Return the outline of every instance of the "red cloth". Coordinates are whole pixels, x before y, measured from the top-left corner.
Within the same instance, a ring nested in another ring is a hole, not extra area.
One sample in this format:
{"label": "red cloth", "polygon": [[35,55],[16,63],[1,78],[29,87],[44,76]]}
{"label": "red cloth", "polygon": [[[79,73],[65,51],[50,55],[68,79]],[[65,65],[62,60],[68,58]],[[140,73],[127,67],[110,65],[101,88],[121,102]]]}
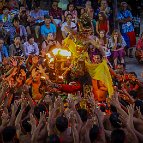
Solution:
{"label": "red cloth", "polygon": [[78,83],[75,85],[61,84],[60,87],[61,85],[60,90],[61,91],[68,93],[73,93],[81,90],[81,86],[80,83]]}
{"label": "red cloth", "polygon": [[103,32],[104,30],[106,34],[108,30],[108,22],[106,21],[101,23],[99,21],[99,31],[103,30]]}
{"label": "red cloth", "polygon": [[127,33],[127,34],[130,40],[130,47],[132,47],[136,45],[136,36],[134,31],[130,32]]}
{"label": "red cloth", "polygon": [[139,39],[136,46],[137,49],[140,50],[142,49],[143,51],[143,39]]}

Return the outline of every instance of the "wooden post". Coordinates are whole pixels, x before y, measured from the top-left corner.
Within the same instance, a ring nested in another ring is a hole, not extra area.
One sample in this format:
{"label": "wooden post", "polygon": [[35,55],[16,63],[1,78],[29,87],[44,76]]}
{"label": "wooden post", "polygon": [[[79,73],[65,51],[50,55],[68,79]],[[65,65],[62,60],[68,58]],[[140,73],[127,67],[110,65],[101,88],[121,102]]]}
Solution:
{"label": "wooden post", "polygon": [[118,0],[113,0],[113,10],[114,24],[114,29],[118,29],[119,28],[117,19],[118,9]]}

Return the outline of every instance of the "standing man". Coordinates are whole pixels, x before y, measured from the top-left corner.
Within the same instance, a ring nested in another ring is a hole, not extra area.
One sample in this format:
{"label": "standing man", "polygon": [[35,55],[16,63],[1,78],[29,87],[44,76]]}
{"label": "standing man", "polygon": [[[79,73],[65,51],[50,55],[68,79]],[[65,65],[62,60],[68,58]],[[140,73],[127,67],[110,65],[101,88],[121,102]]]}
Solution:
{"label": "standing man", "polygon": [[[127,44],[129,42],[127,41],[129,38],[130,45],[128,45],[129,51],[129,57],[132,58],[133,58],[133,48],[136,44],[136,38],[134,30],[134,25],[133,27],[132,21],[133,17],[131,11],[127,9],[128,5],[126,2],[121,2],[121,8],[118,14],[117,18],[119,22],[120,28],[120,30]],[[127,51],[127,56],[128,54],[128,49]],[[128,39],[126,38],[127,36],[128,38]]]}

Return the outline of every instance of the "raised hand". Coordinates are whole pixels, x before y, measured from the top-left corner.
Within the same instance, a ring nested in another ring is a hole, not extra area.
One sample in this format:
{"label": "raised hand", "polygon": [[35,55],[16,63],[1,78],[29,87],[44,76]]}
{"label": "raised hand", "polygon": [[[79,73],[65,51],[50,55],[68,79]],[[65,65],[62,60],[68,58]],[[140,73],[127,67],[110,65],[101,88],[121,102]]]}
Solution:
{"label": "raised hand", "polygon": [[1,116],[2,122],[2,126],[7,126],[10,120],[9,117],[8,112],[7,114],[4,110]]}
{"label": "raised hand", "polygon": [[42,65],[38,65],[40,66],[38,68],[40,73],[45,73],[46,68],[43,68]]}
{"label": "raised hand", "polygon": [[12,113],[14,113],[14,115],[15,115],[18,109],[19,103],[15,101],[14,100],[14,104],[12,104],[11,109],[12,109]]}
{"label": "raised hand", "polygon": [[133,116],[134,112],[134,109],[135,105],[134,104],[132,105],[132,104],[127,107],[128,113],[128,114]]}
{"label": "raised hand", "polygon": [[26,72],[22,69],[20,71],[23,77],[27,76],[26,75]]}
{"label": "raised hand", "polygon": [[16,67],[18,64],[16,60],[12,58],[10,59],[12,66]]}
{"label": "raised hand", "polygon": [[38,56],[33,56],[32,59],[32,64],[34,65],[38,64],[39,59]]}

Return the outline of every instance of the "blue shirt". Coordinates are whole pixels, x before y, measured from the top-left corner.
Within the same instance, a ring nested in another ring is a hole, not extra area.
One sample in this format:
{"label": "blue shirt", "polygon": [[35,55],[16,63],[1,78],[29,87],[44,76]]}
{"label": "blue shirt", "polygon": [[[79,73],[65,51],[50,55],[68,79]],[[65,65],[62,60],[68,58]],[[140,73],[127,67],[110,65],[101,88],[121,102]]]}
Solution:
{"label": "blue shirt", "polygon": [[[134,31],[134,27],[132,23],[133,22],[129,22],[121,24],[121,30],[120,28],[121,32],[121,33],[125,33]],[[134,18],[133,17],[130,11],[129,10],[125,10],[125,11],[118,12],[117,19],[120,20],[130,17],[130,18]]]}
{"label": "blue shirt", "polygon": [[50,28],[47,28],[47,26],[45,24],[41,26],[41,35],[47,37],[49,33],[51,33],[55,34],[56,32],[56,26],[54,24],[50,23]]}
{"label": "blue shirt", "polygon": [[2,50],[0,52],[0,62],[2,62],[2,58],[3,56],[7,58],[8,56],[8,52],[6,46],[3,45]]}

